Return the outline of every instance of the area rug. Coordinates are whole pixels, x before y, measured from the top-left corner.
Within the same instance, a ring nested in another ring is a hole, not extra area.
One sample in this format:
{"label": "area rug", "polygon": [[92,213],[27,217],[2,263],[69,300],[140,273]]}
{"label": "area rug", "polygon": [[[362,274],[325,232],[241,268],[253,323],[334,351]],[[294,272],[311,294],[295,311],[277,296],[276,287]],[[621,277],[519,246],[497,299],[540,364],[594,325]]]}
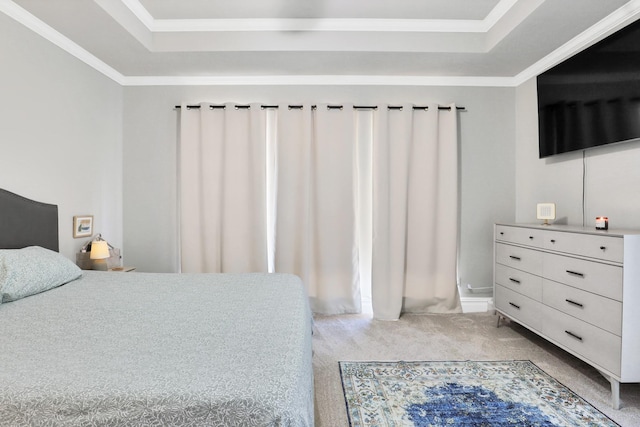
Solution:
{"label": "area rug", "polygon": [[351,427],[434,426],[619,426],[581,398],[529,361],[467,361],[401,362],[339,362],[343,388],[350,423]]}

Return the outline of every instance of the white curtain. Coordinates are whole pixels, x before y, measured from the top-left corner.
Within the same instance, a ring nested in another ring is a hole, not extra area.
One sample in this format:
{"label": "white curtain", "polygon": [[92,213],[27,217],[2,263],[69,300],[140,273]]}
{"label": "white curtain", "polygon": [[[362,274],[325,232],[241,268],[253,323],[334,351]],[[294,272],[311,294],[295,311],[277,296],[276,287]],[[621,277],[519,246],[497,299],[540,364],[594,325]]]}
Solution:
{"label": "white curtain", "polygon": [[457,116],[455,105],[445,111],[432,104],[428,109],[414,109],[412,105],[389,109],[386,105],[365,112],[345,103],[340,109],[324,105],[289,108],[285,104],[269,111],[253,104],[248,108],[237,108],[232,104],[212,109],[204,103],[199,110],[182,105],[180,127],[181,266],[183,272],[235,272],[272,271],[297,274],[307,286],[312,311],[324,314],[361,312],[361,279],[365,290],[370,286],[374,318],[397,319],[402,312],[460,312],[456,283],[458,228],[458,160]]}
{"label": "white curtain", "polygon": [[360,312],[360,303],[356,220],[354,122],[353,105],[344,105],[340,108],[331,108],[326,105],[319,105],[313,110],[309,104],[300,108],[290,109],[282,105],[278,110],[277,141],[277,189],[275,245],[275,271],[292,273],[300,276],[307,285],[312,311],[327,314]]}
{"label": "white curtain", "polygon": [[458,194],[457,116],[455,105],[443,111],[436,105],[429,105],[427,109],[415,109],[410,105],[405,105],[400,109],[378,108],[374,126],[373,157],[373,248],[372,301],[374,318],[392,320],[398,319],[401,312],[457,312],[461,309],[457,292]]}
{"label": "white curtain", "polygon": [[180,234],[181,268],[183,272],[267,272],[266,205],[265,111],[257,104],[241,109],[229,103],[222,108],[210,108],[208,104],[203,104],[198,108],[189,108],[185,105],[181,106],[179,157],[180,203]]}

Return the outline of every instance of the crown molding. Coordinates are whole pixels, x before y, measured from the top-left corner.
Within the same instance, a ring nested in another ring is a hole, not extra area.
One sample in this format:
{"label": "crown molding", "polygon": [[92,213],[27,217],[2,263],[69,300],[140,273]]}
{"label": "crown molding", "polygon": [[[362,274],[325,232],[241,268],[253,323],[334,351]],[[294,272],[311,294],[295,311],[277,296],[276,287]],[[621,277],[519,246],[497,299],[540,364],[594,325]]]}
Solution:
{"label": "crown molding", "polygon": [[496,5],[483,21],[487,32],[495,25],[508,13],[511,8],[513,8],[518,0],[501,0]]}
{"label": "crown molding", "polygon": [[235,76],[124,76],[72,41],[10,0],[0,0],[0,11],[7,15],[108,77],[123,86],[230,86],[234,85],[247,86],[271,85],[278,86],[316,85],[338,86],[342,85],[367,86],[494,86],[498,87],[513,86],[513,78],[509,77],[437,76],[403,76],[309,75]]}
{"label": "crown molding", "polygon": [[513,78],[516,87],[517,86],[542,73],[572,56],[587,48],[634,21],[640,16],[640,0],[632,0],[601,20],[597,23],[529,67],[521,72]]}
{"label": "crown molding", "polygon": [[[553,52],[515,76],[397,76],[347,75],[311,75],[233,76],[125,76],[10,0],[0,0],[0,11],[122,86],[232,86],[287,85],[291,86],[304,85],[325,85],[330,86],[341,85],[364,86],[467,86],[490,87],[516,87],[635,20],[640,16],[640,0],[633,0],[623,6]],[[133,2],[139,4],[138,0],[121,0],[125,2]]]}
{"label": "crown molding", "polygon": [[123,86],[316,86],[320,85],[327,86],[428,86],[483,87],[509,87],[514,86],[513,77],[455,76],[411,76],[333,75],[272,75],[270,76],[137,76],[124,77]]}
{"label": "crown molding", "polygon": [[480,20],[413,19],[355,19],[343,18],[339,19],[323,18],[297,18],[231,19],[155,19],[143,5],[137,0],[120,0],[150,32],[211,32],[224,31],[247,32],[272,31],[314,31],[369,32],[441,32],[486,33],[505,16],[518,0],[500,0],[484,19]]}
{"label": "crown molding", "polygon": [[120,73],[71,40],[25,10],[10,0],[0,0],[0,11],[52,43],[101,73],[122,85],[125,77]]}
{"label": "crown molding", "polygon": [[137,0],[121,0],[122,3],[146,26],[148,30],[152,29],[156,20],[141,3]]}
{"label": "crown molding", "polygon": [[487,31],[484,21],[470,20],[442,20],[408,19],[312,19],[305,18],[293,19],[269,19],[252,18],[248,19],[174,19],[154,20],[150,32],[251,32],[284,31],[295,32],[299,31],[316,32],[445,32],[482,33]]}
{"label": "crown molding", "polygon": [[120,73],[69,39],[10,0],[0,0],[0,11],[98,71],[122,86],[230,86],[234,85],[247,86],[271,85],[278,86],[316,85],[401,86],[512,86],[512,78],[506,77],[404,76],[306,75],[252,76],[125,76]]}

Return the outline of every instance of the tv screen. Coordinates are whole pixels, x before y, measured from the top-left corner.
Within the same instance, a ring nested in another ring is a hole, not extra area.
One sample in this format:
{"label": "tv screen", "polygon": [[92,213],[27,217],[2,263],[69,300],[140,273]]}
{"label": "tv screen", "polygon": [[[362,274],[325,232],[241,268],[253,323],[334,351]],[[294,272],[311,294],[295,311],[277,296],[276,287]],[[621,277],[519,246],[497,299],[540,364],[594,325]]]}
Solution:
{"label": "tv screen", "polygon": [[640,21],[637,21],[538,76],[539,157],[542,158],[557,154],[640,138]]}

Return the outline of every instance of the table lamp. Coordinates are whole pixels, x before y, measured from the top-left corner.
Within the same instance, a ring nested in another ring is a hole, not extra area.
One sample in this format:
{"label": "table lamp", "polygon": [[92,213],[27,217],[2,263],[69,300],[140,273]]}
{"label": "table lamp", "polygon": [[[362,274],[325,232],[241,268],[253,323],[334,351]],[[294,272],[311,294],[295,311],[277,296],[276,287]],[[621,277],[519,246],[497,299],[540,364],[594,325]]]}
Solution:
{"label": "table lamp", "polygon": [[103,240],[98,240],[91,243],[90,259],[93,260],[93,269],[96,270],[106,271],[108,268],[106,259],[110,257],[108,243]]}

